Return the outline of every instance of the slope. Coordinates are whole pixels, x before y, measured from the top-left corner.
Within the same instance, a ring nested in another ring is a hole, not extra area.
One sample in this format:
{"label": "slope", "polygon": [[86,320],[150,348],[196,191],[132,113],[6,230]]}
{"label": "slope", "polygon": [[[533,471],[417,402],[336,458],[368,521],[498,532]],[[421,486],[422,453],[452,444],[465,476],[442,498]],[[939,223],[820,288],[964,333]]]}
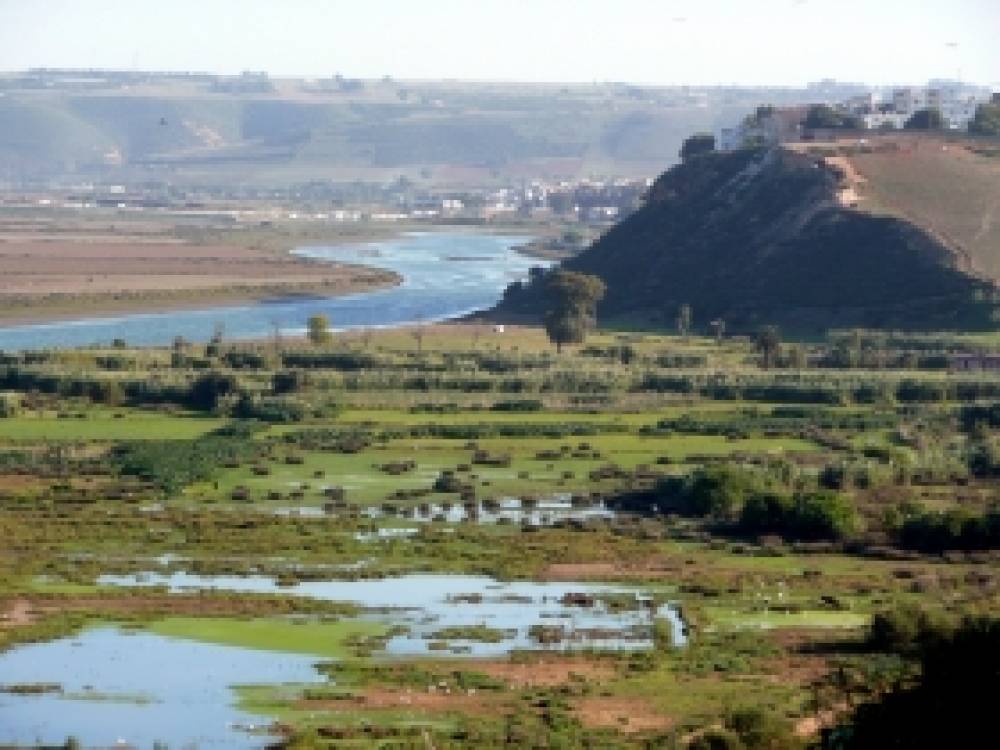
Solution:
{"label": "slope", "polygon": [[[573,270],[599,275],[608,283],[608,293],[598,312],[604,320],[670,326],[680,304],[692,305],[698,325],[722,317],[733,331],[772,322],[793,330],[820,330],[837,325],[904,328],[983,325],[989,311],[973,299],[984,284],[963,271],[955,253],[926,231],[896,216],[876,215],[849,207],[854,202],[842,171],[821,158],[778,148],[707,154],[693,158],[663,174],[650,189],[644,207],[611,229],[585,252],[565,264]],[[493,314],[498,317],[538,315],[547,304],[540,280],[531,285],[511,288]]]}

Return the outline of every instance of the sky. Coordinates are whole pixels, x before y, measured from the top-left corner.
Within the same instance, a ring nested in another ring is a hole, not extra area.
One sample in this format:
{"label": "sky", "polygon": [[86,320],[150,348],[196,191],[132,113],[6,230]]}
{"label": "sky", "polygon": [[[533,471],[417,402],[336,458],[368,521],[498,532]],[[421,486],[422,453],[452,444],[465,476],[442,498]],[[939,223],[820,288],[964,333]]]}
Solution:
{"label": "sky", "polygon": [[882,85],[926,82],[930,78],[959,78],[967,82],[1000,87],[1000,0],[0,0],[0,71],[34,67],[69,67],[201,71],[221,73],[266,69],[271,75],[430,78],[548,82],[618,81],[650,85],[800,85],[825,78]]}

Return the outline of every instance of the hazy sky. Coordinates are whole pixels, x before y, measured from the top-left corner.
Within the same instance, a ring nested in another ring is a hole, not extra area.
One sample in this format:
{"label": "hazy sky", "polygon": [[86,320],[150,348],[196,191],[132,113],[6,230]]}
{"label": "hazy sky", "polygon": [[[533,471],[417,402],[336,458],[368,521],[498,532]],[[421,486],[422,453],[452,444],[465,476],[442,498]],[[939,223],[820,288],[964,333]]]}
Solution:
{"label": "hazy sky", "polygon": [[1000,0],[0,0],[0,70],[16,70],[34,66],[135,68],[229,72],[260,68],[275,74],[329,75],[338,72],[350,77],[453,78],[541,81],[621,81],[669,84],[800,84],[825,77],[875,83],[921,83],[932,77],[960,77],[971,82],[1000,85]]}

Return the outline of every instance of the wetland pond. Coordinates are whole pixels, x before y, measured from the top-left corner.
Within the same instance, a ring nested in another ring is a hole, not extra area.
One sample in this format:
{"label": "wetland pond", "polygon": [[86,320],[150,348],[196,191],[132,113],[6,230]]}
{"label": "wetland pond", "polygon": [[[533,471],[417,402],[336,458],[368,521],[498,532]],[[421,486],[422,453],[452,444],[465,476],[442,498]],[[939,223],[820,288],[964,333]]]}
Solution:
{"label": "wetland pond", "polygon": [[286,506],[272,509],[276,514],[319,517],[341,513],[355,513],[359,516],[373,520],[395,518],[418,522],[500,524],[526,525],[536,527],[550,526],[567,522],[585,522],[595,520],[611,520],[617,516],[617,512],[608,507],[603,500],[589,500],[585,503],[574,502],[569,494],[565,493],[527,503],[521,499],[509,497],[494,501],[478,501],[474,503],[421,503],[408,507],[386,509],[376,506],[369,506],[357,508],[326,508],[322,506]]}
{"label": "wetland pond", "polygon": [[[172,592],[214,590],[247,593],[280,593],[355,604],[362,608],[366,617],[400,627],[401,632],[388,639],[383,653],[388,656],[459,655],[474,657],[502,656],[516,649],[641,649],[653,647],[653,620],[663,618],[671,628],[673,644],[685,643],[685,627],[676,609],[668,604],[656,605],[650,596],[631,587],[566,582],[500,581],[484,576],[417,574],[397,577],[355,580],[303,581],[287,587],[266,576],[207,576],[178,572],[166,575],[155,573],[100,576],[98,584],[121,586],[161,586]],[[461,638],[464,630],[481,626],[491,631],[490,641]]]}
{"label": "wetland pond", "polygon": [[[313,683],[324,681],[312,665],[322,657],[235,647],[174,638],[106,625],[51,642],[19,646],[0,654],[0,686],[53,686],[32,695],[0,690],[0,744],[59,744],[72,735],[89,747],[150,747],[157,741],[172,747],[217,748],[265,746],[270,719],[237,709],[233,686]],[[655,622],[668,626],[675,646],[686,643],[685,627],[675,608],[631,587],[561,582],[502,582],[483,576],[419,574],[380,579],[308,581],[285,587],[266,576],[205,576],[178,572],[99,576],[98,584],[108,586],[162,587],[172,592],[212,589],[247,593],[280,593],[358,604],[362,617],[392,626],[391,636],[372,658],[432,656],[473,658],[502,656],[516,649],[653,649]]]}
{"label": "wetland pond", "polygon": [[514,249],[528,242],[532,237],[496,235],[468,232],[407,233],[395,239],[355,245],[301,247],[294,254],[319,261],[356,263],[394,271],[403,278],[399,286],[337,297],[288,298],[243,305],[216,306],[207,301],[204,309],[118,315],[114,317],[93,317],[49,323],[0,327],[0,349],[9,350],[105,344],[120,338],[132,345],[168,345],[177,335],[193,342],[208,341],[217,325],[223,325],[227,337],[237,339],[262,338],[271,335],[276,327],[287,334],[303,333],[308,317],[319,314],[328,316],[336,328],[389,327],[410,323],[448,320],[494,305],[510,282],[526,278],[531,268],[550,265],[547,261],[531,258]]}

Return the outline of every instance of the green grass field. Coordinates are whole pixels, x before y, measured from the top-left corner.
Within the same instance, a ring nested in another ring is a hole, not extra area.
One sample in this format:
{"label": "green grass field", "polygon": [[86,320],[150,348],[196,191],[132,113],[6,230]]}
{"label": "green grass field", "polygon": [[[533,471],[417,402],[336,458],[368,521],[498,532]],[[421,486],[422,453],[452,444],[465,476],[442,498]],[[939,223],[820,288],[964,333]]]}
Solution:
{"label": "green grass field", "polygon": [[117,409],[87,408],[70,414],[81,414],[82,418],[74,416],[60,417],[50,412],[40,414],[30,413],[0,419],[0,440],[21,441],[96,441],[130,440],[193,439],[221,426],[226,420],[200,416],[176,416],[131,409]]}
{"label": "green grass field", "polygon": [[221,618],[173,617],[152,622],[146,627],[150,631],[164,636],[248,648],[314,655],[339,659],[352,658],[349,643],[353,638],[379,636],[385,633],[387,627],[380,623],[358,620],[316,621],[269,618],[249,620]]}

